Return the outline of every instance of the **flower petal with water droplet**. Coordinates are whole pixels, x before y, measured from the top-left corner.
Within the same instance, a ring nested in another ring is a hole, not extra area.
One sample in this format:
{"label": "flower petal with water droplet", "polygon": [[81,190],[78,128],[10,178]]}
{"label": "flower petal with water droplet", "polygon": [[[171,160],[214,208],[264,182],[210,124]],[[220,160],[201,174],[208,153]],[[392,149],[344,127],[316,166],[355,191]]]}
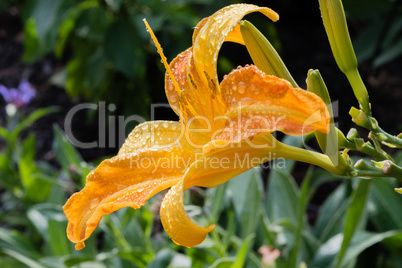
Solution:
{"label": "flower petal with water droplet", "polygon": [[261,71],[256,66],[252,65],[233,70],[221,83],[221,92],[227,108],[225,115],[232,119],[232,122],[236,123],[238,128],[244,133],[252,131],[254,135],[261,131],[273,132],[278,130],[290,135],[302,135],[311,133],[317,130],[324,133],[328,133],[329,129],[330,116],[327,108],[324,102],[315,94],[299,88],[293,88],[288,81],[273,76],[267,75]]}
{"label": "flower petal with water droplet", "polygon": [[[76,250],[81,249],[85,246],[84,242],[96,228],[103,215],[110,213],[124,207],[139,208],[153,195],[176,184],[181,180],[186,169],[187,159],[192,156],[181,146],[179,141],[171,142],[170,139],[174,139],[180,136],[181,131],[179,122],[156,122],[143,123],[136,127],[130,135],[117,156],[104,161],[93,171],[87,177],[85,189],[71,196],[63,208],[69,222],[67,232],[68,238],[73,242],[77,243]],[[153,132],[158,138],[153,141],[147,134]],[[164,123],[176,127],[163,127]],[[171,161],[178,158],[183,161]],[[166,161],[165,165],[160,161]]]}

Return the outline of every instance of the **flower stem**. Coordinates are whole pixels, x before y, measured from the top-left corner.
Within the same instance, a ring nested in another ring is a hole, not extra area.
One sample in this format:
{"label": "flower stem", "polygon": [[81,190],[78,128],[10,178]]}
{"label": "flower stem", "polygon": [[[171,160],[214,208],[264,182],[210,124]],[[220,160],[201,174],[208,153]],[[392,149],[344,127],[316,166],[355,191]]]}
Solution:
{"label": "flower stem", "polygon": [[320,153],[299,148],[295,147],[279,142],[276,145],[275,153],[279,156],[289,159],[293,160],[312,164],[321,167],[334,174],[341,175],[346,175],[353,170],[349,165],[339,165],[335,166],[332,162],[330,158],[326,155]]}
{"label": "flower stem", "polygon": [[354,92],[356,97],[360,104],[362,108],[362,109],[366,115],[371,116],[371,112],[368,92],[366,87],[362,80],[358,70],[357,67],[352,69],[347,72],[345,72],[345,74]]}

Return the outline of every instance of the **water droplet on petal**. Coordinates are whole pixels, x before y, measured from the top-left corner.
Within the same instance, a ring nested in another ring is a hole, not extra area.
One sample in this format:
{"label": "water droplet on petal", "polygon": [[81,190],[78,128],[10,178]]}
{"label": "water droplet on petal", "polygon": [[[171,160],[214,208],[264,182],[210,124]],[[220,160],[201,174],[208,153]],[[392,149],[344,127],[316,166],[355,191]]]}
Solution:
{"label": "water droplet on petal", "polygon": [[238,84],[238,90],[240,94],[244,94],[246,87],[245,83],[241,82]]}
{"label": "water droplet on petal", "polygon": [[91,210],[95,208],[99,203],[99,202],[98,198],[96,198],[92,200],[89,207]]}
{"label": "water droplet on petal", "polygon": [[237,89],[237,85],[234,83],[232,83],[232,87],[233,91],[236,91]]}
{"label": "water droplet on petal", "polygon": [[125,189],[127,186],[122,184],[117,184],[116,187],[118,191]]}

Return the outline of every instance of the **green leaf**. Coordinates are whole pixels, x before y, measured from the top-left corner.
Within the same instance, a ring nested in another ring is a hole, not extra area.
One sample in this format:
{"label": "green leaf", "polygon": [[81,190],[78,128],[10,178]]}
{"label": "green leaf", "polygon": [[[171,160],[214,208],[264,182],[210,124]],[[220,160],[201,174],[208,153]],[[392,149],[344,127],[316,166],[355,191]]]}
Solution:
{"label": "green leaf", "polygon": [[21,132],[22,131],[28,127],[30,127],[34,122],[47,115],[55,112],[59,111],[59,107],[49,107],[45,108],[37,109],[26,118],[20,122],[18,124],[11,132],[9,135],[9,145],[13,146],[18,136]]}
{"label": "green leaf", "polygon": [[286,219],[290,220],[292,222],[297,222],[297,216],[300,204],[300,199],[298,190],[296,185],[293,179],[290,174],[274,168],[270,172],[268,184],[268,190],[266,206],[268,216],[271,221],[276,222]]}
{"label": "green leaf", "polygon": [[[23,256],[30,260],[35,260],[40,256],[36,248],[26,236],[15,230],[11,230],[0,227],[0,251],[7,254],[10,253],[10,256],[17,259],[21,261],[18,257],[22,255]],[[27,262],[22,262],[25,263]]]}
{"label": "green leaf", "polygon": [[205,203],[205,207],[209,208],[212,219],[215,223],[218,220],[222,212],[227,206],[228,201],[227,203],[228,196],[226,193],[226,189],[229,183],[225,183],[214,188],[210,189],[206,192]]}
{"label": "green leaf", "polygon": [[93,44],[85,42],[79,39],[80,41],[75,47],[75,57],[67,63],[67,73],[66,88],[68,95],[76,97],[81,96],[93,102],[99,101],[105,98],[106,90],[109,89],[113,73],[109,71],[110,67],[106,58],[104,51],[101,47],[95,47]]}
{"label": "green leaf", "polygon": [[223,257],[225,258],[220,258],[215,261],[210,267],[211,268],[231,268],[233,264],[236,260],[236,257]]}
{"label": "green leaf", "polygon": [[361,32],[358,37],[353,40],[353,44],[356,51],[356,56],[359,62],[365,61],[370,58],[374,54],[378,40],[384,27],[385,21],[380,21],[378,22],[372,23]]}
{"label": "green leaf", "polygon": [[19,160],[18,164],[19,172],[22,184],[25,190],[25,198],[32,200],[36,202],[41,202],[46,198],[49,193],[51,184],[49,182],[37,179],[36,174],[40,173],[39,169],[36,165],[34,161],[35,147],[35,138],[33,134],[25,140],[23,145],[24,151],[23,156]]}
{"label": "green leaf", "polygon": [[193,267],[192,264],[192,259],[189,257],[183,254],[178,253],[178,254],[176,253],[173,258],[171,262],[169,267],[174,267],[187,268]]}
{"label": "green leaf", "polygon": [[144,72],[145,68],[145,58],[142,43],[142,39],[136,34],[136,30],[131,24],[129,20],[118,20],[109,27],[106,33],[104,46],[106,54],[113,63],[116,69],[120,70],[122,72],[128,77],[133,78]]}
{"label": "green leaf", "polygon": [[46,245],[49,246],[54,256],[61,256],[71,254],[71,244],[68,240],[66,234],[67,222],[64,214],[61,207],[62,206],[50,204],[39,204],[34,206],[30,207],[27,213],[28,218],[33,224],[46,242]]}
{"label": "green leaf", "polygon": [[295,234],[295,243],[290,254],[288,261],[288,267],[296,267],[302,258],[301,259],[302,247],[302,234],[304,227],[306,223],[305,214],[309,200],[309,192],[310,184],[312,179],[313,169],[311,166],[303,180],[301,187],[300,205],[297,218],[298,218],[297,224],[297,228]]}
{"label": "green leaf", "polygon": [[105,0],[105,1],[111,9],[115,12],[119,11],[120,8],[123,2],[123,0]]}
{"label": "green leaf", "polygon": [[31,268],[47,268],[38,262],[18,252],[11,249],[1,249],[2,252],[7,255],[14,258],[15,259]]}
{"label": "green leaf", "polygon": [[30,0],[24,7],[23,14],[25,27],[24,28],[25,38],[24,45],[25,47],[23,56],[23,60],[31,63],[39,59],[47,53],[49,53],[53,48],[56,42],[59,27],[66,11],[70,1],[64,0]]}
{"label": "green leaf", "polygon": [[175,254],[175,251],[168,249],[165,248],[165,249],[160,250],[154,257],[151,262],[147,265],[147,268],[151,268],[168,267],[168,266],[172,260]]}
{"label": "green leaf", "polygon": [[352,1],[344,1],[345,10],[347,11],[348,15],[356,19],[367,20],[376,18],[381,15],[383,16],[391,8],[394,1],[390,0],[354,0]]}
{"label": "green leaf", "polygon": [[60,26],[58,33],[58,37],[57,42],[54,47],[56,56],[61,57],[66,43],[69,36],[74,29],[77,19],[81,16],[82,12],[90,8],[95,7],[99,4],[96,0],[91,0],[89,1],[85,1],[74,6],[70,8],[67,12],[66,17]]}
{"label": "green leaf", "polygon": [[84,162],[81,156],[78,152],[73,146],[67,139],[63,131],[55,124],[53,127],[54,138],[53,143],[53,151],[55,152],[57,160],[65,171],[69,170],[71,166],[76,166],[74,167],[81,170],[81,164]]}
{"label": "green leaf", "polygon": [[370,221],[376,226],[376,230],[384,232],[385,231],[397,229],[402,229],[402,213],[398,213],[398,211],[402,211],[402,196],[395,193],[393,189],[396,186],[392,183],[390,178],[376,178],[373,180],[372,193],[370,197],[368,209]]}
{"label": "green leaf", "polygon": [[314,232],[316,236],[322,243],[337,233],[341,231],[341,223],[347,209],[349,199],[347,198],[346,185],[347,184],[343,183],[327,198],[320,208],[319,212],[314,228]]}
{"label": "green leaf", "polygon": [[255,233],[259,222],[259,221],[254,220],[259,218],[262,199],[262,191],[263,187],[260,174],[261,170],[257,168],[258,169],[252,169],[241,174],[232,179],[228,183],[227,192],[230,194],[238,220],[239,220],[241,228],[241,238],[247,238],[250,234]]}
{"label": "green leaf", "polygon": [[252,243],[255,237],[255,234],[250,234],[245,238],[241,247],[237,255],[236,260],[232,266],[230,267],[235,268],[241,268],[245,266],[247,256],[248,256],[253,243]]}
{"label": "green leaf", "polygon": [[[402,233],[399,231],[391,231],[380,233],[375,233],[363,231],[358,231],[353,237],[341,264],[340,267],[346,267],[366,249],[377,243],[400,236]],[[342,240],[342,234],[338,234],[330,239],[319,248],[312,262],[308,264],[308,267],[330,267],[331,263],[335,260],[336,255],[341,248]]]}
{"label": "green leaf", "polygon": [[4,127],[0,126],[0,137],[1,137],[6,140],[8,139],[8,134],[9,136],[8,130]]}
{"label": "green leaf", "polygon": [[286,254],[290,251],[295,240],[295,232],[297,220],[297,213],[300,208],[300,201],[299,192],[292,176],[288,173],[279,169],[275,168],[270,170],[268,185],[268,189],[266,205],[266,211],[269,219],[272,225],[284,229],[277,234],[277,239],[281,244],[276,246],[282,246],[287,245],[284,254]]}
{"label": "green leaf", "polygon": [[337,268],[341,266],[344,256],[348,248],[350,242],[360,221],[362,215],[365,208],[367,197],[369,193],[372,180],[360,179],[357,189],[354,190],[352,197],[352,199],[347,212],[344,225],[342,245],[337,258],[336,265]]}
{"label": "green leaf", "polygon": [[380,66],[393,60],[402,55],[402,39],[399,39],[396,43],[391,46],[390,46],[386,49],[374,60],[373,64],[375,68]]}

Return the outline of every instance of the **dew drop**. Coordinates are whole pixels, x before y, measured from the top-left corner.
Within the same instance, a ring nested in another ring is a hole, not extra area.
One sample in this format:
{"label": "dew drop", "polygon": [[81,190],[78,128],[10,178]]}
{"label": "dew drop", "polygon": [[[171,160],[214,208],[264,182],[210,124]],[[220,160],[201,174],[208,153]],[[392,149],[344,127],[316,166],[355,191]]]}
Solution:
{"label": "dew drop", "polygon": [[246,89],[246,85],[242,82],[240,82],[238,86],[238,90],[240,94],[244,94],[244,93]]}
{"label": "dew drop", "polygon": [[99,202],[98,198],[96,198],[92,200],[89,207],[91,210],[95,208],[99,203]]}
{"label": "dew drop", "polygon": [[232,83],[232,87],[233,91],[236,91],[237,89],[237,87],[235,83]]}
{"label": "dew drop", "polygon": [[117,184],[116,186],[118,191],[125,189],[127,186],[122,184]]}
{"label": "dew drop", "polygon": [[139,189],[138,187],[137,192],[140,193],[145,189],[142,187],[140,188]]}

